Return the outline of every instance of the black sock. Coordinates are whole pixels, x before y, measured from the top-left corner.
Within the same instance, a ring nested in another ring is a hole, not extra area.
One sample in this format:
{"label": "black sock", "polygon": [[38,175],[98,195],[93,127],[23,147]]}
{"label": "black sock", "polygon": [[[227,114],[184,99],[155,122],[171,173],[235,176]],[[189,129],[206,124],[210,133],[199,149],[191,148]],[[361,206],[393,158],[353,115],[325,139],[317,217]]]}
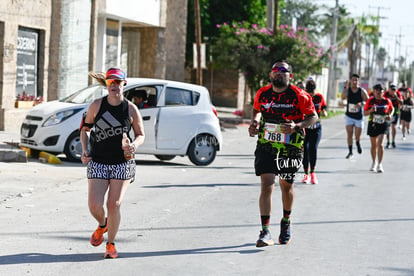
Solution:
{"label": "black sock", "polygon": [[262,228],[263,230],[267,230],[269,229],[270,221],[270,216],[261,216],[261,220]]}
{"label": "black sock", "polygon": [[359,155],[360,154],[362,153],[362,149],[359,141],[356,141],[356,144]]}
{"label": "black sock", "polygon": [[348,147],[349,149],[349,153],[352,154],[352,147],[354,146],[350,145]]}
{"label": "black sock", "polygon": [[283,210],[283,220],[285,221],[289,221],[290,219],[290,217],[291,211],[285,210]]}
{"label": "black sock", "polygon": [[101,228],[105,228],[107,225],[107,219],[105,219],[105,224],[103,225],[98,226]]}

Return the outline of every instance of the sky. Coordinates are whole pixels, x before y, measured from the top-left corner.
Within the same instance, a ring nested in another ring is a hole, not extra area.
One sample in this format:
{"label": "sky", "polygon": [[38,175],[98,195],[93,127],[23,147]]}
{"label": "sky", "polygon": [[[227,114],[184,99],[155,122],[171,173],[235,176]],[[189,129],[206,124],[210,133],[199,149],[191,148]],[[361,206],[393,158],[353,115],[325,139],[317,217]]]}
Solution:
{"label": "sky", "polygon": [[[414,61],[414,1],[410,0],[338,0],[338,5],[344,5],[350,11],[352,16],[358,17],[364,15],[380,16],[380,31],[382,35],[380,39],[380,47],[385,48],[392,58],[400,56],[406,56],[407,52],[407,60],[410,62]],[[320,4],[334,7],[336,3],[336,0],[315,0]],[[397,43],[401,40],[401,46]]]}

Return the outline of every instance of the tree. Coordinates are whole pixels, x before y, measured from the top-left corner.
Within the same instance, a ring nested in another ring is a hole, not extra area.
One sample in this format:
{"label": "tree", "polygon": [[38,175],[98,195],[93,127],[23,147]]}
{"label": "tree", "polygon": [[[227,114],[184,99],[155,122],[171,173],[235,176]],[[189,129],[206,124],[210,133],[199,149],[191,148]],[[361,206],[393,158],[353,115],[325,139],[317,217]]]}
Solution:
{"label": "tree", "polygon": [[293,25],[293,19],[296,19],[296,25],[299,27],[307,27],[308,38],[312,41],[317,41],[320,36],[321,30],[320,22],[321,16],[316,13],[320,8],[318,5],[314,4],[307,0],[297,1],[290,0],[286,0],[282,6],[281,4],[280,15],[280,25]]}
{"label": "tree", "polygon": [[[266,21],[266,0],[238,0],[236,5],[234,1],[226,0],[200,0],[201,29],[203,40],[203,42],[207,42],[211,45],[214,45],[216,39],[219,35],[219,31],[216,27],[217,24],[222,24],[225,22],[243,22],[241,21],[256,22],[259,24],[264,25]],[[187,31],[186,48],[186,66],[190,66],[192,64],[193,56],[193,43],[195,42],[194,7],[194,1],[188,1]]]}
{"label": "tree", "polygon": [[259,87],[268,81],[268,76],[271,66],[274,61],[283,59],[288,61],[293,67],[294,76],[299,79],[303,79],[313,73],[320,73],[322,66],[326,65],[326,56],[323,56],[323,49],[317,44],[310,41],[308,37],[306,28],[300,28],[295,32],[289,25],[282,25],[279,27],[276,35],[267,29],[256,24],[233,22],[235,23],[229,24],[216,25],[220,31],[215,48],[216,66],[238,70],[244,74],[251,93],[255,93]]}
{"label": "tree", "polygon": [[[352,32],[354,24],[354,19],[350,17],[350,12],[346,9],[345,5],[339,5],[339,12],[337,28],[337,39],[339,48],[344,45],[349,38]],[[321,26],[320,36],[329,36],[332,32],[332,26],[334,7],[329,7],[323,4],[322,8],[327,9],[329,13],[325,13],[319,17],[319,22]]]}

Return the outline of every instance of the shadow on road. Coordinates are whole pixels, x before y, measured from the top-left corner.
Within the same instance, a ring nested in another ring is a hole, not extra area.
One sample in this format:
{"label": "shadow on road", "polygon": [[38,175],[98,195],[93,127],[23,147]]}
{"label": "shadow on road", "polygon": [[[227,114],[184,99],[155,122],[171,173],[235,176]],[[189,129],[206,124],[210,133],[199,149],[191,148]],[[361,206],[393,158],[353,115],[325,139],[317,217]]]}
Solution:
{"label": "shadow on road", "polygon": [[[7,255],[0,256],[0,265],[35,263],[50,263],[73,262],[91,262],[103,260],[103,254],[101,253],[66,254],[56,254],[34,253],[23,253],[19,254]],[[119,258],[141,258],[146,257],[167,256],[182,255],[205,254],[230,253],[251,254],[260,252],[263,250],[255,249],[239,249],[245,247],[251,247],[255,244],[243,244],[241,245],[229,246],[191,249],[171,250],[164,251],[144,252],[119,252]]]}
{"label": "shadow on road", "polygon": [[159,185],[143,186],[140,187],[144,188],[178,188],[203,187],[211,187],[209,188],[216,187],[223,187],[240,186],[244,187],[249,186],[259,186],[259,184],[238,183],[237,183],[216,183],[212,184],[171,184]]}

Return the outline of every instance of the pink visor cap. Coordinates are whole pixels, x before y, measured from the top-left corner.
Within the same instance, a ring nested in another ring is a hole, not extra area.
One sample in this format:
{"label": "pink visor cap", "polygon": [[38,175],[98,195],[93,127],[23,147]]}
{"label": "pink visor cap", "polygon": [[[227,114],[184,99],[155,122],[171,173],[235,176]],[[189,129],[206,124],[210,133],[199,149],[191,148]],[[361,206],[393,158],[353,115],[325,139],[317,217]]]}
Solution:
{"label": "pink visor cap", "polygon": [[126,73],[120,69],[118,68],[109,68],[106,73],[105,79],[116,79],[125,80],[126,78]]}

